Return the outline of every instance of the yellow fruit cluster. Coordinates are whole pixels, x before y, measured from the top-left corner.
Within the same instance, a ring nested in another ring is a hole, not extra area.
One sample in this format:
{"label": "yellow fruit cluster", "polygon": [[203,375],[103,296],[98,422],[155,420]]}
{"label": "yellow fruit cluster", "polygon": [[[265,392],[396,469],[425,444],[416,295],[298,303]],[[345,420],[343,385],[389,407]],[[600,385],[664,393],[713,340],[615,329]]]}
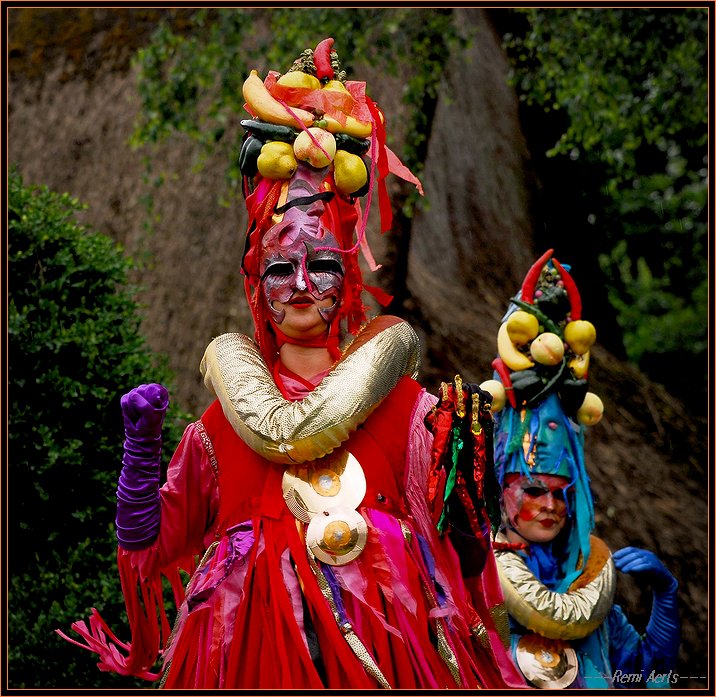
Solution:
{"label": "yellow fruit cluster", "polygon": [[[317,115],[310,111],[301,107],[300,103],[290,104],[291,113],[270,93],[259,76],[256,70],[252,70],[244,83],[242,93],[245,100],[253,114],[266,122],[295,127],[297,118],[304,126],[312,126],[318,121],[325,122],[325,129],[331,133],[344,133],[359,138],[367,138],[372,133],[372,124],[357,119],[347,114],[343,123],[328,115]],[[331,80],[323,86],[315,76],[301,71],[291,71],[283,75],[277,80],[277,84],[285,87],[312,90],[321,90],[325,92],[348,93],[346,87],[338,80]]]}
{"label": "yellow fruit cluster", "polygon": [[[523,370],[534,366],[535,362],[545,365],[557,365],[563,360],[565,352],[564,340],[575,355],[569,361],[569,366],[577,379],[585,376],[589,363],[589,350],[596,340],[596,330],[591,322],[583,320],[570,321],[564,328],[564,339],[551,332],[539,333],[539,322],[535,316],[523,310],[517,310],[508,317],[498,331],[498,353],[506,365],[512,370]],[[529,350],[529,355],[524,351]]]}
{"label": "yellow fruit cluster", "polygon": [[313,127],[300,133],[292,144],[280,141],[269,141],[262,146],[257,162],[258,171],[264,178],[284,180],[290,179],[296,171],[299,161],[304,161],[316,168],[327,167],[332,161],[334,168],[334,179],[336,187],[340,193],[347,196],[353,194],[363,188],[367,181],[367,169],[361,157],[343,150],[336,150],[336,139],[330,132]]}

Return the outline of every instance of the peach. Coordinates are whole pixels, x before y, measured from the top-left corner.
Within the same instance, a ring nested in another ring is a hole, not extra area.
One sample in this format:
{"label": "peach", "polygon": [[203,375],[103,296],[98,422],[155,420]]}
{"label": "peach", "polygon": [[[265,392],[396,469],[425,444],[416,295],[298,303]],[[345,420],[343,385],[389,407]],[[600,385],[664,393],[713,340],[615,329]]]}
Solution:
{"label": "peach", "polygon": [[543,365],[556,365],[560,363],[564,356],[564,341],[557,335],[550,332],[544,332],[535,338],[530,345],[530,352],[533,359],[537,362]]}
{"label": "peach", "polygon": [[305,131],[301,131],[296,138],[293,145],[294,153],[297,159],[307,162],[312,166],[319,169],[327,166],[333,161],[336,151],[336,143],[335,138],[332,134],[325,130],[317,127],[312,127]]}

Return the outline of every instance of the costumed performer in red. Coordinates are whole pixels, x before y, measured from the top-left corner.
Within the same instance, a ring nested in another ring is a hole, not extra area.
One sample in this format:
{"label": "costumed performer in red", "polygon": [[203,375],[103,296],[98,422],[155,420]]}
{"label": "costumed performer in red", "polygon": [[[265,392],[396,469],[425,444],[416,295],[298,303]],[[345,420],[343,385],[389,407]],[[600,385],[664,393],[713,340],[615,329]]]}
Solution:
{"label": "costumed performer in red", "polygon": [[[414,331],[399,318],[385,316],[366,323],[357,253],[361,247],[374,267],[364,236],[371,199],[377,193],[383,231],[390,227],[390,208],[384,178],[390,173],[420,184],[386,146],[384,118],[360,82],[347,81],[328,39],[304,52],[284,75],[272,72],[263,81],[254,70],[243,85],[249,118],[240,159],[249,219],[242,268],[255,327],[255,341],[240,334],[224,334],[210,343],[201,364],[205,384],[217,397],[200,419],[187,427],[160,488],[161,427],[169,396],[160,384],[142,385],[121,398],[127,440],[117,495],[118,561],[132,635],[130,644],[119,641],[95,611],[89,621],[73,624],[88,648],[100,655],[99,668],[161,681],[163,688],[329,689],[524,687],[497,629],[503,601],[489,544],[466,585],[459,559],[447,536],[437,534],[426,494],[432,442],[423,420],[436,401],[417,384],[419,345]],[[162,601],[161,574],[171,578],[179,610],[171,632]],[[178,567],[192,574],[185,591],[179,582]],[[343,349],[344,334],[354,339]]]}

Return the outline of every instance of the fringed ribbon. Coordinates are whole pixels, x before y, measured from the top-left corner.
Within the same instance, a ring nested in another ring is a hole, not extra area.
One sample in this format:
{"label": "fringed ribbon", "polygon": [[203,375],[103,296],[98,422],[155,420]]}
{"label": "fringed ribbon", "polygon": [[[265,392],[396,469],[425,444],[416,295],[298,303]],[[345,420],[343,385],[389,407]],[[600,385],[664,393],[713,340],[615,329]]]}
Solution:
{"label": "fringed ribbon", "polygon": [[[427,499],[439,533],[445,533],[451,525],[451,514],[450,507],[457,499],[467,518],[472,531],[485,549],[489,549],[490,539],[490,528],[498,525],[499,501],[499,487],[496,482],[492,460],[492,418],[488,403],[479,389],[471,385],[464,386],[458,374],[451,385],[445,383],[441,385],[439,402],[426,417],[425,424],[433,435],[433,445],[428,476]],[[468,399],[472,400],[470,410],[466,408]]]}
{"label": "fringed ribbon", "polygon": [[400,160],[397,156],[389,147],[385,146],[389,169],[390,172],[404,180],[415,185],[420,195],[424,197],[424,191],[420,181]]}
{"label": "fringed ribbon", "polygon": [[372,171],[377,163],[378,175],[377,183],[381,224],[381,233],[389,230],[392,226],[392,208],[386,185],[385,179],[390,171],[386,149],[386,130],[377,107],[371,99],[366,96],[366,99],[373,123],[373,136],[371,146],[371,157],[373,165]]}
{"label": "fringed ribbon", "polygon": [[[380,670],[376,662],[360,639],[353,630],[352,624],[348,620],[340,596],[340,590],[334,576],[330,573],[330,568],[326,565],[319,566],[309,549],[308,558],[311,569],[316,577],[318,584],[332,611],[336,621],[347,643],[362,665],[367,673],[373,677],[383,689],[392,689],[386,678]],[[328,580],[329,575],[332,579],[333,585]]]}
{"label": "fringed ribbon", "polygon": [[164,607],[161,574],[165,575],[170,581],[177,606],[183,601],[184,593],[178,569],[165,569],[146,577],[138,567],[131,553],[119,548],[117,558],[119,572],[132,638],[131,644],[120,641],[93,607],[88,626],[83,620],[73,623],[70,628],[84,639],[85,644],[72,639],[60,630],[55,630],[63,639],[100,655],[98,666],[102,671],[134,676],[149,681],[156,681],[161,675],[161,671],[153,672],[152,667],[162,653],[170,635],[170,627]]}
{"label": "fringed ribbon", "polygon": [[382,307],[386,307],[393,301],[393,296],[387,293],[381,289],[377,287],[370,285],[364,284],[363,286],[366,291],[371,294]]}
{"label": "fringed ribbon", "polygon": [[428,472],[426,498],[433,520],[436,525],[441,516],[447,477],[447,470],[445,465],[448,449],[448,442],[452,425],[452,405],[448,403],[449,397],[447,384],[443,383],[440,390],[441,399],[425,417],[426,426],[433,435],[433,442],[431,452],[431,464]]}
{"label": "fringed ribbon", "polygon": [[435,579],[435,561],[425,539],[410,532],[410,539],[417,538],[417,545],[411,544],[406,534],[407,548],[420,573],[423,592],[431,607],[429,615],[433,621],[437,638],[437,650],[441,659],[446,665],[458,688],[464,687],[466,683],[466,678],[462,671],[453,646],[446,631],[452,613],[448,606],[445,594]]}

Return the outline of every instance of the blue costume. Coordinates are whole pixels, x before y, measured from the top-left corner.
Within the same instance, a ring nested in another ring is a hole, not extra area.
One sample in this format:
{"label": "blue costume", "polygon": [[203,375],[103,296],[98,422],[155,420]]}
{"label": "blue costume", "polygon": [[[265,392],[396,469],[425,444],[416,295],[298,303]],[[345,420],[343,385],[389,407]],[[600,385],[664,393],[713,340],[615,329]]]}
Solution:
{"label": "blue costume", "polygon": [[[585,424],[593,424],[601,418],[601,400],[587,391],[588,342],[581,341],[585,335],[593,341],[595,333],[591,324],[578,319],[582,308],[567,269],[547,259],[551,251],[536,264],[503,320],[503,338],[497,342],[500,356],[493,364],[496,378],[480,386],[492,392],[496,415],[494,447],[496,477],[503,489],[501,529],[496,538],[497,562],[510,619],[513,658],[532,685],[544,688],[668,687],[676,678],[674,672],[679,643],[677,581],[652,552],[628,546],[611,555],[604,542],[594,536],[594,507],[583,454]],[[653,601],[650,620],[643,636],[629,623],[622,609],[613,602],[616,570],[631,574],[652,587]],[[550,352],[529,346],[538,340],[556,349]],[[520,311],[535,316],[536,322],[523,315],[510,320],[510,315]],[[544,337],[545,333],[556,334],[559,341]]]}

